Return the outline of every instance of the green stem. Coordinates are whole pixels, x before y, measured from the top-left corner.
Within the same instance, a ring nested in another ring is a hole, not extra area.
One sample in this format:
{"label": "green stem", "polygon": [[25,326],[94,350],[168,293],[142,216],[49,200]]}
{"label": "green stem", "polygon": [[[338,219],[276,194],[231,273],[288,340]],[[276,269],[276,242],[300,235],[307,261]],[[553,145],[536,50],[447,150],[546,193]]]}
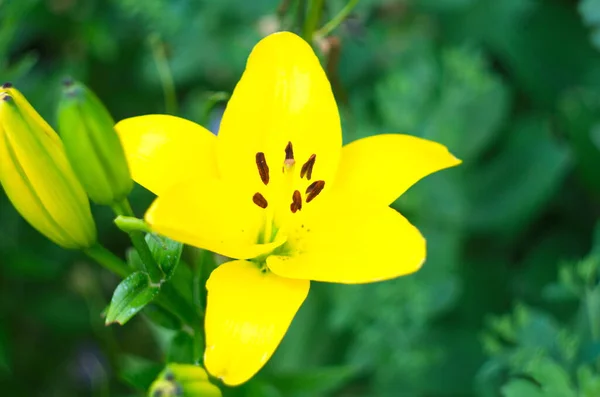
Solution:
{"label": "green stem", "polygon": [[125,263],[117,257],[111,252],[98,243],[82,251],[88,256],[107,269],[123,278],[127,277],[131,272],[131,271]]}
{"label": "green stem", "polygon": [[208,125],[210,120],[210,115],[212,110],[218,103],[225,102],[230,98],[230,94],[226,92],[214,92],[209,96],[205,105],[203,114],[204,120],[204,125]]}
{"label": "green stem", "polygon": [[158,302],[174,314],[184,323],[193,329],[198,324],[203,324],[203,316],[199,316],[192,307],[173,287],[170,283],[162,283],[161,290],[159,295],[157,298]]}
{"label": "green stem", "polygon": [[177,102],[175,86],[166,56],[164,44],[158,35],[154,34],[149,39],[152,50],[153,57],[156,64],[157,70],[161,81],[165,99],[165,105],[166,113],[173,115],[177,115]]}
{"label": "green stem", "polygon": [[[193,249],[190,253],[190,261],[193,265],[193,301],[196,311],[201,314],[205,313],[206,305],[206,283],[212,271],[215,267],[215,263],[214,254],[209,251],[198,249]],[[196,364],[201,365],[202,363],[205,341],[204,327],[200,323],[198,327],[194,327],[194,342],[193,357]]]}
{"label": "green stem", "polygon": [[585,296],[585,303],[587,314],[588,320],[590,327],[591,335],[593,340],[596,341],[600,338],[600,329],[596,316],[595,312],[593,309],[593,305],[590,303],[593,299],[591,290],[587,289]]}
{"label": "green stem", "polygon": [[[164,273],[155,260],[145,239],[144,233],[136,230],[128,232],[128,233],[135,249],[138,253],[147,273],[154,284],[161,284],[164,279]],[[128,217],[135,217],[127,198],[125,200],[112,206],[114,212],[118,215]]]}
{"label": "green stem", "polygon": [[357,4],[358,4],[359,0],[349,0],[345,7],[333,18],[328,22],[320,29],[313,34],[318,37],[324,37],[328,35],[340,25],[348,16]]}
{"label": "green stem", "polygon": [[314,37],[314,32],[318,25],[322,14],[323,4],[324,6],[324,0],[311,0],[309,3],[309,11],[307,19],[305,20],[303,32],[303,37],[306,41],[312,45],[313,35]]}

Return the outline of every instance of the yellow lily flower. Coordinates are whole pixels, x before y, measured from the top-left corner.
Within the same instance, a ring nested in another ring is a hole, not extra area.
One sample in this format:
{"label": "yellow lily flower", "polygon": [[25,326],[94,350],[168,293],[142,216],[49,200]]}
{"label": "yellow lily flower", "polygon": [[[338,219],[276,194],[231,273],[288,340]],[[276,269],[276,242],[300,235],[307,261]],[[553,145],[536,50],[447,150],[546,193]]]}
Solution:
{"label": "yellow lily flower", "polygon": [[237,259],[223,264],[213,271],[207,284],[206,341],[205,366],[210,373],[229,385],[238,385],[250,379],[271,357],[309,291],[310,280],[343,283],[369,283],[393,278],[415,272],[423,264],[426,254],[425,241],[417,229],[389,205],[413,184],[429,174],[461,163],[443,145],[407,135],[380,135],[358,140],[343,147],[338,109],[327,78],[309,44],[292,33],[282,32],[270,35],[258,43],[249,57],[245,71],[226,108],[218,136],[191,122],[171,116],[149,115],[124,120],[117,125],[128,157],[134,179],[159,196],[144,217],[154,231],[179,241]]}
{"label": "yellow lily flower", "polygon": [[65,248],[89,248],[96,240],[96,228],[91,214],[89,202],[84,190],[69,163],[61,140],[55,132],[27,101],[23,95],[9,84],[4,84],[0,89],[0,182],[10,200],[20,214],[36,229],[55,243]]}

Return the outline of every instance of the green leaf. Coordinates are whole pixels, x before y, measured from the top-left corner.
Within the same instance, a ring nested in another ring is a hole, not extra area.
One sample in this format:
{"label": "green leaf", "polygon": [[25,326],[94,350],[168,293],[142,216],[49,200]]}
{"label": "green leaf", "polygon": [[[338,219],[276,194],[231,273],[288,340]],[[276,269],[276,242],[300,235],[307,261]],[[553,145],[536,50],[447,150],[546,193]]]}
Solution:
{"label": "green leaf", "polygon": [[568,373],[559,365],[550,358],[542,356],[531,360],[526,367],[524,374],[534,380],[537,384],[531,381],[522,379],[516,379],[509,382],[502,390],[504,397],[577,397],[577,394],[572,385]]}
{"label": "green leaf", "polygon": [[272,375],[269,380],[275,386],[286,396],[299,396],[303,395],[308,396],[332,395],[333,392],[347,383],[350,379],[356,375],[357,369],[352,366],[341,366],[339,367],[321,368],[294,373]]}
{"label": "green leaf", "polygon": [[504,397],[542,397],[546,395],[541,391],[539,387],[530,381],[521,379],[513,380],[502,388],[502,393]]}
{"label": "green leaf", "polygon": [[166,275],[168,280],[172,276],[180,260],[183,248],[183,244],[172,240],[166,237],[152,234],[146,234],[146,240],[154,258],[160,267]]}
{"label": "green leaf", "polygon": [[0,373],[5,372],[10,372],[11,368],[10,365],[10,361],[8,349],[9,344],[8,341],[7,336],[2,327],[0,327]]}
{"label": "green leaf", "polygon": [[585,23],[589,25],[595,25],[600,24],[600,0],[582,0],[579,4],[579,11]]}
{"label": "green leaf", "polygon": [[490,161],[472,171],[467,185],[471,206],[469,219],[471,227],[477,231],[495,231],[509,236],[521,227],[525,227],[536,215],[543,211],[561,184],[569,168],[570,156],[566,148],[554,140],[550,130],[548,121],[540,117],[529,117],[518,122],[508,136],[508,140],[497,155]]}
{"label": "green leaf", "polygon": [[563,130],[569,134],[569,142],[574,152],[576,161],[577,168],[580,177],[587,186],[596,193],[600,193],[600,178],[598,178],[597,172],[600,168],[600,148],[594,144],[593,132],[600,130],[600,125],[598,121],[600,118],[600,92],[587,89],[578,89],[571,91],[563,97],[560,103],[560,113]]}
{"label": "green leaf", "polygon": [[600,395],[600,376],[596,373],[594,373],[590,367],[586,366],[582,366],[578,368],[577,375],[578,382],[580,390],[580,397],[596,397]]}
{"label": "green leaf", "polygon": [[118,285],[114,292],[106,318],[106,324],[118,323],[123,325],[148,304],[152,301],[159,291],[161,287],[150,284],[150,280],[147,274],[142,272],[135,272],[129,276]]}
{"label": "green leaf", "polygon": [[584,22],[588,27],[592,28],[592,33],[591,35],[592,43],[595,47],[600,49],[600,0],[582,0],[579,4],[578,10]]}
{"label": "green leaf", "polygon": [[138,271],[143,271],[145,270],[144,265],[136,249],[132,247],[130,247],[126,252],[126,260],[129,266]]}
{"label": "green leaf", "polygon": [[122,355],[119,368],[120,368],[119,376],[126,382],[135,388],[141,390],[147,390],[163,368],[160,364],[154,362],[141,357],[130,355]]}
{"label": "green leaf", "polygon": [[181,330],[181,321],[175,316],[166,310],[159,306],[153,304],[149,304],[144,308],[143,313],[145,315],[155,324],[169,330]]}
{"label": "green leaf", "polygon": [[444,144],[449,147],[452,152],[464,161],[469,161],[480,156],[497,135],[508,114],[510,99],[508,89],[498,77],[490,72],[482,55],[476,52],[460,48],[447,50],[442,55],[441,80],[436,102],[424,120],[421,136]]}
{"label": "green leaf", "polygon": [[170,345],[167,357],[167,362],[172,363],[182,363],[191,364],[194,362],[193,358],[194,340],[187,332],[181,331],[176,334],[173,338]]}

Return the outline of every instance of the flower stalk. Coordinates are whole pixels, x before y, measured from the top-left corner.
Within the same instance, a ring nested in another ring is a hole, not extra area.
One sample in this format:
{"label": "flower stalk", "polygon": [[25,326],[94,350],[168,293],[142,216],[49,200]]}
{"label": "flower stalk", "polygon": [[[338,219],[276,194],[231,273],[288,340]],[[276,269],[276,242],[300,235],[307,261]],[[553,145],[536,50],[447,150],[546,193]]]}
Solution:
{"label": "flower stalk", "polygon": [[95,261],[108,270],[123,278],[127,277],[131,273],[131,269],[120,259],[114,255],[114,254],[98,243],[97,243],[82,251],[86,254],[86,255]]}
{"label": "flower stalk", "polygon": [[349,15],[357,4],[358,4],[359,0],[349,0],[342,10],[321,28],[314,33],[314,37],[324,37],[328,35],[336,29]]}
{"label": "flower stalk", "polygon": [[[131,230],[128,233],[134,247],[137,251],[152,282],[152,283],[160,285],[164,280],[165,275],[164,273],[155,260],[145,240],[143,231]],[[127,199],[126,199],[111,206],[115,213],[120,216],[133,217],[134,215],[133,211]]]}
{"label": "flower stalk", "polygon": [[311,0],[309,3],[309,8],[308,15],[304,23],[303,32],[303,37],[308,43],[312,43],[313,38],[321,17],[324,4],[324,0]]}

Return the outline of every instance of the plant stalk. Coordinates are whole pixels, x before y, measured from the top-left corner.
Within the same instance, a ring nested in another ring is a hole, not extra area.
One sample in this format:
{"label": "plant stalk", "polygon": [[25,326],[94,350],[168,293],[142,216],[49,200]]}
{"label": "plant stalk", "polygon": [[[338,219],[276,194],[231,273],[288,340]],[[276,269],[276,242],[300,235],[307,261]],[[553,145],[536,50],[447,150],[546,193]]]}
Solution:
{"label": "plant stalk", "polygon": [[[138,253],[147,273],[148,273],[152,283],[160,285],[164,280],[165,275],[164,273],[155,260],[145,239],[144,233],[136,230],[128,232],[128,233],[135,249]],[[127,199],[124,199],[123,201],[112,206],[114,212],[118,215],[129,217],[134,217],[133,211]]]}

